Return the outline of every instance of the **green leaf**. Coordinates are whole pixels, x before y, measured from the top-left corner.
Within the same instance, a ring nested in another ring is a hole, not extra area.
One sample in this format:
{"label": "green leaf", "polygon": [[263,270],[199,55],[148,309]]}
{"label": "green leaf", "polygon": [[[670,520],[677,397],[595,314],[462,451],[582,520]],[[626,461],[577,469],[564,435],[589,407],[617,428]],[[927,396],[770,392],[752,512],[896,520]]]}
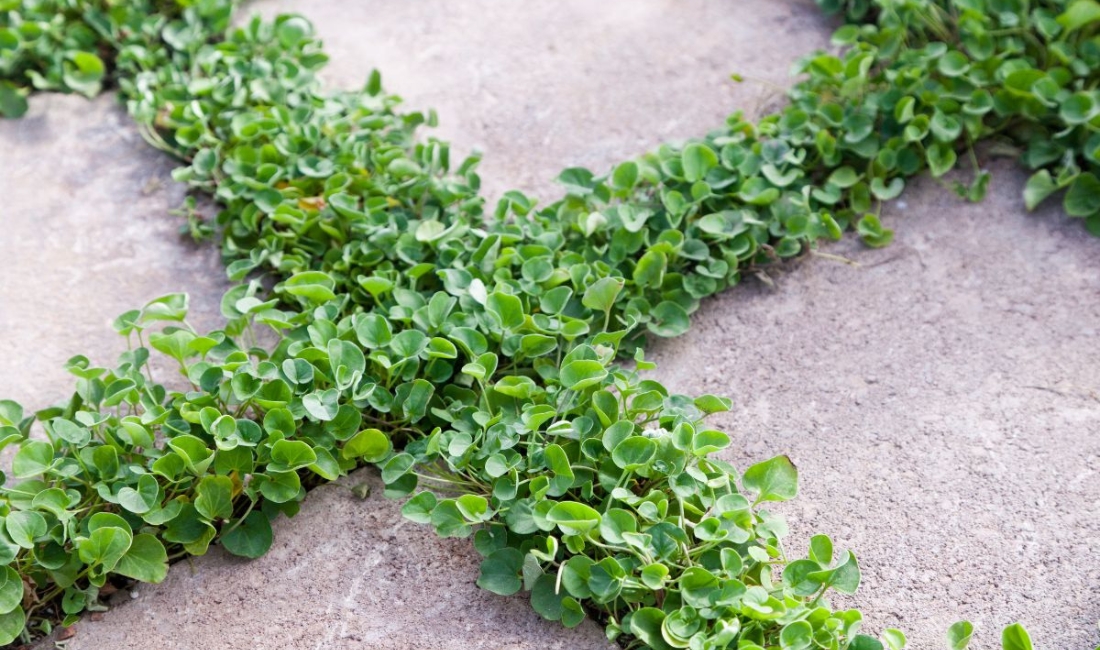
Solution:
{"label": "green leaf", "polygon": [[666,614],[659,609],[652,607],[645,607],[636,611],[631,615],[629,632],[638,638],[652,650],[675,650],[665,640],[662,633],[662,627]]}
{"label": "green leaf", "polygon": [[332,453],[324,447],[318,447],[313,450],[317,456],[317,461],[309,465],[308,469],[327,481],[334,481],[345,473],[341,468],[340,464]]}
{"label": "green leaf", "polygon": [[416,240],[422,242],[432,242],[437,240],[445,233],[446,229],[445,225],[441,222],[437,220],[425,220],[420,223],[416,230],[415,235]]}
{"label": "green leaf", "polygon": [[1064,27],[1067,33],[1081,29],[1100,21],[1100,3],[1095,0],[1076,0],[1069,5],[1065,12],[1057,17],[1057,22]]}
{"label": "green leaf", "polygon": [[50,488],[40,492],[35,495],[31,504],[33,508],[51,513],[59,519],[66,522],[73,515],[68,510],[70,503],[70,495],[59,488]]}
{"label": "green leaf", "polygon": [[281,433],[283,437],[294,436],[297,426],[294,420],[294,416],[286,408],[272,408],[264,417],[264,431],[272,434]]}
{"label": "green leaf", "polygon": [[665,337],[675,337],[686,333],[690,325],[689,313],[679,304],[672,301],[664,301],[657,305],[650,313],[652,319],[647,325],[649,330],[658,336]]}
{"label": "green leaf", "polygon": [[943,142],[937,142],[929,146],[926,153],[926,157],[931,173],[934,177],[941,177],[953,168],[957,159],[957,155],[951,145]]}
{"label": "green leaf", "polygon": [[700,457],[704,457],[728,447],[731,441],[728,435],[722,432],[713,430],[706,430],[695,433],[692,442],[692,451],[695,456]]}
{"label": "green leaf", "polygon": [[328,389],[330,390],[318,391],[307,394],[302,399],[302,405],[310,416],[320,421],[325,422],[333,420],[337,415],[339,411],[339,403],[340,393],[335,389]]}
{"label": "green leaf", "polygon": [[1100,107],[1094,94],[1086,92],[1077,92],[1063,101],[1059,112],[1060,117],[1069,125],[1078,125],[1087,123],[1100,113]]}
{"label": "green leaf", "polygon": [[1052,194],[1057,191],[1058,187],[1052,178],[1048,170],[1043,169],[1030,176],[1026,184],[1024,191],[1024,199],[1027,210],[1032,211],[1044,200]]}
{"label": "green leaf", "polygon": [[467,537],[473,531],[453,500],[443,500],[438,503],[431,513],[431,523],[439,536],[444,538],[455,537]]}
{"label": "green leaf", "polygon": [[862,176],[850,166],[842,166],[831,173],[827,182],[840,188],[844,189],[852,186],[859,182]]}
{"label": "green leaf", "polygon": [[61,418],[56,418],[50,421],[50,427],[54,434],[64,440],[78,447],[86,446],[91,438],[91,432],[85,427],[80,426],[67,419]]}
{"label": "green leaf", "polygon": [[632,471],[645,466],[655,455],[658,446],[653,440],[642,436],[632,436],[627,438],[614,447],[612,454],[612,461],[620,468]]}
{"label": "green leaf", "polygon": [[857,231],[860,235],[862,240],[869,246],[876,248],[887,246],[892,242],[894,235],[894,231],[883,227],[878,217],[873,214],[867,214],[861,217],[857,225]]}
{"label": "green leaf", "polygon": [[341,456],[346,459],[361,459],[366,462],[374,463],[383,461],[389,454],[392,448],[389,437],[377,429],[364,429],[347,441],[341,452]]}
{"label": "green leaf", "polygon": [[407,474],[412,467],[415,461],[410,454],[402,452],[394,456],[387,461],[382,468],[381,477],[383,481],[388,484],[396,481]]}
{"label": "green leaf", "polygon": [[317,457],[311,446],[307,443],[299,440],[288,440],[284,439],[275,442],[271,448],[271,459],[268,466],[269,470],[277,472],[290,472],[305,468],[317,461]]}
{"label": "green leaf", "polygon": [[430,523],[431,519],[431,514],[438,502],[437,498],[430,492],[425,491],[418,494],[407,501],[402,508],[402,512],[403,516],[412,521],[422,524]]}
{"label": "green leaf", "polygon": [[142,309],[140,319],[142,323],[155,322],[174,322],[183,321],[186,317],[188,310],[189,299],[187,294],[181,293],[172,293],[154,299],[146,303]]}
{"label": "green leaf", "polygon": [[597,312],[609,313],[624,285],[623,281],[615,278],[605,277],[597,280],[587,287],[582,298],[582,305]]}
{"label": "green leaf", "polygon": [[6,645],[11,643],[20,636],[24,629],[26,622],[26,618],[25,613],[21,607],[17,608],[7,613],[0,616],[0,645]]}
{"label": "green leaf", "polygon": [[372,349],[383,348],[389,345],[393,337],[389,321],[379,314],[371,313],[357,315],[354,322],[354,327],[358,341],[366,347]]}
{"label": "green leaf", "polygon": [[823,565],[828,565],[832,563],[833,553],[833,544],[831,539],[826,535],[816,535],[811,538],[810,543],[809,555],[810,559]]}
{"label": "green leaf", "polygon": [[263,475],[265,480],[262,481],[259,488],[262,495],[267,499],[276,503],[286,503],[297,497],[301,489],[300,478],[296,472],[269,472]]}
{"label": "green leaf", "polygon": [[883,644],[874,638],[866,635],[856,635],[848,649],[849,650],[883,650]]}
{"label": "green leaf", "polygon": [[1064,207],[1067,214],[1073,217],[1087,217],[1100,212],[1100,180],[1092,173],[1086,172],[1080,174],[1069,187],[1064,199]]}
{"label": "green leaf", "polygon": [[780,196],[780,191],[776,188],[772,187],[764,178],[754,176],[746,180],[742,185],[738,193],[738,197],[743,201],[749,204],[757,206],[766,206],[775,202]]}
{"label": "green leaf", "polygon": [[458,497],[455,501],[455,505],[464,518],[469,521],[475,523],[484,521],[492,514],[488,508],[488,502],[486,498],[478,495],[468,494]]}
{"label": "green leaf", "polygon": [[628,161],[617,165],[613,172],[611,179],[613,187],[620,190],[629,190],[633,188],[637,182],[639,174],[637,163]]}
{"label": "green leaf", "polygon": [[696,407],[705,414],[711,414],[729,411],[732,406],[732,401],[728,398],[711,395],[704,395],[697,398],[693,402]]}
{"label": "green leaf", "polygon": [[770,501],[787,501],[797,496],[797,469],[785,454],[751,466],[743,475],[742,482],[746,489],[758,493],[755,503]]}
{"label": "green leaf", "polygon": [[182,459],[188,470],[197,476],[203,475],[214,460],[213,453],[200,438],[190,435],[180,435],[167,441],[167,445]]}
{"label": "green leaf", "polygon": [[965,650],[969,645],[974,629],[972,624],[968,621],[960,621],[953,624],[948,630],[947,634],[948,650]]}
{"label": "green leaf", "polygon": [[522,587],[521,577],[524,560],[524,554],[515,548],[507,547],[495,551],[483,560],[480,567],[480,574],[477,580],[477,586],[499,595],[509,596],[518,592]]}
{"label": "green leaf", "polygon": [[582,168],[567,168],[559,174],[558,181],[565,186],[568,192],[579,196],[583,196],[591,192],[593,181],[593,174],[589,170]]}
{"label": "green leaf", "polygon": [[114,568],[114,572],[143,582],[154,583],[162,582],[168,574],[168,560],[166,550],[162,543],[152,534],[143,533],[135,536],[129,548]]}
{"label": "green leaf", "polygon": [[21,424],[24,416],[23,409],[21,405],[11,400],[0,400],[0,425],[17,426]]}
{"label": "green leaf", "polygon": [[10,566],[0,567],[0,614],[6,614],[14,610],[21,605],[24,595],[24,584],[22,579],[18,572]]}
{"label": "green leaf", "polygon": [[337,339],[331,339],[328,344],[329,362],[334,374],[334,378],[338,389],[345,390],[358,383],[366,368],[365,356],[361,348],[350,342]]}
{"label": "green leaf", "polygon": [[29,440],[23,444],[12,460],[12,475],[17,478],[28,478],[40,475],[50,470],[53,464],[55,451],[52,445],[43,441]]}
{"label": "green leaf", "polygon": [[127,486],[120,489],[117,496],[120,506],[136,514],[145,514],[154,508],[159,502],[160,485],[156,478],[149,474],[144,474],[139,477],[137,484],[137,489]]}
{"label": "green leaf", "polygon": [[540,390],[537,384],[531,378],[523,376],[510,376],[499,379],[494,385],[493,389],[502,394],[519,399],[528,399]]}
{"label": "green leaf", "polygon": [[833,588],[842,593],[848,594],[852,594],[856,593],[861,579],[861,575],[855,555],[850,552],[846,552],[844,561],[833,570],[831,576],[828,580],[831,584]]}
{"label": "green leaf", "polygon": [[721,584],[718,579],[712,572],[700,567],[690,567],[683,572],[680,582],[683,599],[687,604],[697,607],[706,607],[710,605],[712,596]]}
{"label": "green leaf", "polygon": [[663,252],[651,249],[640,259],[634,269],[633,280],[636,285],[643,288],[648,287],[659,288],[663,282],[664,277],[668,262],[667,257]]}
{"label": "green leaf", "polygon": [[239,520],[229,532],[223,534],[220,541],[227,551],[235,555],[252,559],[260,557],[269,550],[273,542],[273,535],[269,517],[262,512],[254,510],[247,515],[243,520]]}
{"label": "green leaf", "polygon": [[810,623],[803,621],[795,621],[784,626],[780,633],[780,646],[782,650],[805,650],[813,645],[813,628]]}
{"label": "green leaf", "polygon": [[14,543],[25,549],[33,548],[36,539],[46,534],[47,530],[47,525],[43,516],[36,512],[26,511],[17,511],[9,514],[5,522],[8,535]]}
{"label": "green leaf", "polygon": [[291,295],[302,297],[313,303],[322,303],[334,299],[336,295],[333,290],[336,282],[328,275],[319,271],[306,271],[292,275],[282,286],[283,291]]}
{"label": "green leaf", "polygon": [[409,329],[401,332],[394,336],[389,345],[390,349],[398,359],[407,359],[418,358],[422,352],[426,349],[429,344],[429,338],[422,331]]}
{"label": "green leaf", "polygon": [[718,165],[719,160],[717,155],[711,148],[704,144],[693,143],[686,146],[683,150],[681,158],[685,179],[689,182],[695,182],[704,179],[708,171]]}
{"label": "green leaf", "polygon": [[601,519],[600,513],[594,509],[582,503],[569,501],[562,501],[553,506],[546,515],[547,520],[557,525],[562,532],[567,535],[583,535],[599,526]]}
{"label": "green leaf", "polygon": [[644,584],[652,589],[656,590],[664,588],[666,578],[669,576],[669,570],[667,566],[659,563],[653,563],[644,567],[641,573],[641,578]]}
{"label": "green leaf", "polygon": [[28,103],[25,97],[16,86],[9,81],[5,80],[0,80],[0,116],[7,118],[18,118],[23,116],[28,109]]}
{"label": "green leaf", "polygon": [[406,419],[411,422],[417,422],[425,416],[434,393],[435,387],[425,379],[417,379],[413,381],[403,384],[397,388],[397,398],[395,402],[399,404],[401,411]]}
{"label": "green leaf", "polygon": [[957,77],[966,73],[970,67],[970,63],[968,57],[964,54],[956,50],[952,50],[941,57],[937,63],[938,70],[947,77]]}
{"label": "green leaf", "polygon": [[1032,642],[1028,633],[1021,624],[1015,623],[1005,628],[1002,633],[1002,644],[1004,650],[1033,650]]}
{"label": "green leaf", "polygon": [[1100,237],[1100,214],[1096,214],[1086,218],[1085,225],[1086,230],[1092,235],[1096,237]]}
{"label": "green leaf", "polygon": [[907,644],[907,639],[904,633],[897,629],[890,628],[883,631],[882,637],[889,650],[904,650]]}
{"label": "green leaf", "polygon": [[560,374],[560,380],[563,386],[569,389],[579,391],[598,384],[608,375],[608,371],[599,361],[588,359],[581,359],[569,363],[562,367]]}
{"label": "green leaf", "polygon": [[83,51],[72,51],[66,53],[66,58],[72,64],[64,66],[63,78],[66,86],[75,91],[90,97],[97,95],[101,88],[101,82],[105,74],[106,67],[103,61],[94,53]]}
{"label": "green leaf", "polygon": [[500,292],[494,292],[487,297],[486,308],[500,326],[507,330],[513,330],[522,326],[525,321],[525,317],[522,303],[518,297]]}
{"label": "green leaf", "polygon": [[196,488],[196,496],[194,504],[199,513],[210,522],[220,519],[229,519],[232,515],[233,510],[232,495],[233,484],[230,478],[223,476],[206,476],[198,484]]}
{"label": "green leaf", "polygon": [[100,574],[105,574],[114,570],[119,561],[130,548],[133,538],[131,532],[122,528],[114,526],[105,526],[91,531],[87,538],[77,538],[75,544],[81,561],[98,569]]}
{"label": "green leaf", "polygon": [[877,177],[872,180],[870,187],[872,194],[881,201],[893,200],[899,196],[905,187],[905,181],[900,177],[894,177],[888,185],[884,182],[882,178]]}
{"label": "green leaf", "polygon": [[[376,300],[381,296],[387,294],[394,289],[394,282],[388,278],[373,275],[369,277],[362,275],[356,281],[362,287]],[[381,318],[383,317],[368,312],[366,316],[361,313],[355,317]]]}
{"label": "green leaf", "polygon": [[550,574],[543,574],[537,578],[531,590],[531,607],[546,620],[557,621],[561,620],[564,612],[563,601],[565,596],[557,591],[555,576]]}
{"label": "green leaf", "polygon": [[285,49],[289,49],[301,46],[305,42],[312,38],[312,26],[309,21],[299,16],[293,15],[285,15],[279,17],[276,21],[277,26],[276,33],[280,43]]}

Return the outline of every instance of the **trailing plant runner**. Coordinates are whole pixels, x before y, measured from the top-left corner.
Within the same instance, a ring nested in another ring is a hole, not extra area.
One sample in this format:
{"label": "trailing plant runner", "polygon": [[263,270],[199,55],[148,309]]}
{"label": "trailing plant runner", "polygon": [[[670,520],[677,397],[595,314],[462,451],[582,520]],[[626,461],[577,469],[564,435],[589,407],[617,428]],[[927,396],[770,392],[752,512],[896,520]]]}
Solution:
{"label": "trailing plant runner", "polygon": [[[471,536],[485,558],[477,584],[502,595],[527,590],[537,612],[571,626],[592,615],[626,648],[902,648],[905,635],[888,629],[880,640],[858,634],[860,613],[828,606],[828,591],[854,592],[860,582],[856,557],[816,535],[806,557],[790,558],[781,541],[786,527],[765,505],[795,497],[798,472],[782,455],[741,472],[711,456],[731,443],[728,434],[708,429],[703,418],[730,405],[719,397],[686,398],[614,363],[632,354],[643,371],[642,338],[683,334],[701,299],[737,283],[743,270],[793,256],[852,227],[872,247],[890,243],[877,211],[917,173],[943,176],[985,139],[1011,144],[1034,173],[1024,191],[1029,208],[1060,191],[1066,212],[1100,235],[1100,4],[1093,0],[824,0],[853,20],[833,37],[844,53],[808,56],[785,109],[752,123],[734,113],[720,130],[680,147],[664,146],[601,177],[579,168],[561,173],[565,196],[542,209],[521,192],[509,193],[487,214],[473,157],[452,166],[447,143],[415,133],[435,116],[402,112],[375,72],[361,92],[322,93],[314,75],[327,60],[306,19],[288,15],[228,30],[233,5],[227,0],[0,2],[0,113],[20,116],[30,87],[94,94],[112,82],[149,142],[184,161],[174,175],[222,206],[216,224],[231,279],[240,282],[223,300],[224,330],[197,333],[186,323],[186,296],[168,295],[119,317],[114,326],[132,343],[115,368],[96,368],[83,356],[69,360],[77,390],[66,403],[29,415],[13,402],[0,402],[0,444],[18,445],[0,513],[0,641],[25,640],[78,617],[113,576],[159,582],[171,558],[202,554],[215,541],[239,556],[259,557],[271,546],[271,519],[295,513],[306,489],[368,462],[379,466],[390,496],[408,497],[403,513],[447,536]],[[189,389],[171,392],[144,374],[151,353],[176,359]],[[989,177],[975,166],[972,182],[955,188],[971,201],[982,198]],[[1005,649],[1031,648],[1026,632],[1013,625],[1002,635]],[[966,648],[972,629],[962,622],[948,632],[950,648]],[[275,332],[277,344],[261,346],[257,328]],[[215,228],[192,217],[190,231],[209,235]],[[42,424],[46,440],[28,438],[35,420]]]}

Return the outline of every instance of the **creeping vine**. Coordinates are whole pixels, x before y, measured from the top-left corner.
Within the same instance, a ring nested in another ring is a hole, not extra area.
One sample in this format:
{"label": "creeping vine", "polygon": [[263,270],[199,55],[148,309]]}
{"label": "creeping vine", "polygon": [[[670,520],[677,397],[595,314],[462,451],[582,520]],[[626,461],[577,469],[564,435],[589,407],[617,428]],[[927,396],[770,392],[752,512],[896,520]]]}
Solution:
{"label": "creeping vine", "polygon": [[[829,592],[853,593],[861,581],[856,557],[820,534],[793,557],[782,542],[787,527],[766,505],[796,496],[797,470],[783,455],[741,471],[716,457],[732,438],[705,425],[705,415],[730,408],[723,397],[683,397],[644,377],[643,337],[682,335],[701,300],[738,283],[744,271],[797,255],[852,228],[871,247],[891,242],[878,213],[918,173],[942,177],[964,161],[972,178],[951,185],[964,199],[981,200],[990,177],[975,164],[977,142],[996,140],[1034,171],[1024,191],[1029,209],[1060,191],[1065,211],[1100,235],[1100,4],[1095,0],[819,0],[849,20],[832,38],[839,51],[806,56],[785,108],[753,122],[735,113],[717,131],[679,146],[666,145],[599,175],[578,167],[562,171],[563,198],[544,206],[516,191],[486,211],[474,156],[452,164],[449,144],[417,132],[436,116],[404,111],[373,72],[361,91],[322,92],[315,76],[327,60],[308,20],[291,14],[230,27],[230,0],[0,0],[0,115],[20,117],[30,88],[95,94],[111,83],[149,143],[182,161],[173,176],[220,207],[211,224],[188,209],[190,233],[219,238],[233,287],[222,299],[225,328],[201,333],[186,323],[187,296],[170,294],[120,316],[114,326],[131,344],[113,368],[72,357],[75,391],[68,400],[30,415],[11,401],[0,402],[0,445],[17,445],[9,483],[0,487],[0,643],[24,641],[76,620],[112,580],[162,581],[173,558],[204,554],[213,542],[243,557],[259,557],[272,545],[271,520],[295,514],[307,488],[366,464],[379,466],[388,496],[407,498],[402,513],[445,537],[470,537],[484,558],[477,583],[498,594],[526,591],[539,614],[571,627],[592,616],[625,648],[899,650],[906,640],[898,629],[862,636],[859,611],[831,608]],[[159,384],[146,372],[153,353],[177,362],[182,390]],[[1016,624],[1002,633],[1005,649],[1030,650],[1028,634]],[[974,630],[962,621],[947,633],[950,648],[965,648]]]}

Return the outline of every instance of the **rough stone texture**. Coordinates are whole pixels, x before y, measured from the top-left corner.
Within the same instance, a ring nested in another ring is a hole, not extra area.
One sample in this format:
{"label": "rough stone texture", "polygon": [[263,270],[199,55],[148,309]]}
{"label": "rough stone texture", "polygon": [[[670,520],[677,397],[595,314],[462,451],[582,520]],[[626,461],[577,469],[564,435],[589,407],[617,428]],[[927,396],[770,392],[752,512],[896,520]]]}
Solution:
{"label": "rough stone texture", "polygon": [[[807,535],[822,531],[859,554],[866,581],[859,595],[841,602],[863,608],[870,630],[903,626],[917,650],[940,648],[944,628],[961,617],[980,623],[982,647],[992,648],[1000,626],[1020,618],[1042,647],[1081,650],[1095,646],[1100,558],[1100,366],[1095,348],[1100,285],[1094,262],[1097,243],[1053,210],[1027,217],[1017,196],[1023,175],[998,163],[990,199],[977,206],[961,203],[931,181],[919,181],[884,215],[899,237],[887,250],[867,251],[851,240],[828,250],[858,260],[859,268],[816,258],[771,271],[775,290],[753,281],[704,305],[687,337],[653,346],[659,376],[684,393],[711,392],[733,396],[736,410],[714,420],[738,440],[728,459],[740,465],[788,452],[802,469],[802,496],[781,509],[792,521],[791,554],[803,552]],[[415,108],[435,107],[456,150],[484,149],[483,183],[491,196],[514,186],[552,199],[552,177],[565,165],[606,166],[665,141],[703,133],[737,106],[752,112],[775,101],[792,59],[826,42],[829,27],[807,0],[674,1],[668,0],[415,2],[266,0],[250,5],[264,12],[299,11],[315,21],[334,59],[326,79],[334,86],[358,86],[372,67]],[[540,620],[520,598],[497,598],[475,589],[477,558],[466,541],[441,541],[401,518],[368,471],[312,493],[296,519],[277,523],[276,547],[262,560],[242,563],[219,552],[174,567],[164,585],[139,587],[135,600],[80,625],[70,648],[600,648],[600,631],[589,623],[572,632]],[[58,367],[70,354],[90,351],[107,361],[120,348],[106,324],[118,313],[163,292],[184,289],[200,294],[203,314],[215,314],[221,275],[214,255],[180,243],[163,211],[178,202],[178,188],[143,195],[148,177],[165,178],[171,164],[143,144],[110,100],[41,97],[25,122],[0,123],[0,187],[5,205],[0,259],[18,261],[0,273],[0,395],[13,395],[38,408],[62,396],[70,384]],[[73,252],[106,264],[120,256],[141,274],[88,273]],[[367,479],[376,493],[361,503],[345,487]],[[731,70],[763,80],[734,85]]]}
{"label": "rough stone texture", "polygon": [[166,213],[181,204],[184,191],[170,179],[173,161],[144,142],[112,95],[90,101],[81,97],[45,94],[32,97],[29,114],[21,120],[0,120],[0,264],[0,399],[15,399],[31,412],[69,398],[73,378],[61,367],[72,355],[83,354],[99,365],[113,364],[126,343],[110,326],[117,316],[163,294],[184,291],[191,295],[192,322],[196,327],[217,328],[220,296],[227,286],[215,246],[199,246],[177,234],[180,221]]}
{"label": "rough stone texture", "polygon": [[[491,198],[511,188],[549,199],[558,193],[552,181],[565,166],[585,166],[599,171],[667,141],[697,136],[719,126],[734,108],[754,113],[780,99],[788,85],[791,65],[798,57],[827,44],[829,26],[811,0],[601,0],[513,1],[487,0],[394,2],[390,0],[326,1],[262,0],[249,6],[268,16],[283,12],[302,13],[314,22],[332,59],[323,77],[332,87],[361,87],[372,67],[381,70],[385,88],[404,97],[412,110],[436,109],[442,123],[435,132],[464,154],[476,147],[486,155],[481,168],[484,189]],[[736,84],[729,76],[741,72],[748,80]]]}
{"label": "rough stone texture", "polygon": [[789,454],[800,470],[801,495],[783,508],[795,531],[788,550],[804,555],[809,534],[828,533],[839,547],[855,549],[865,577],[859,594],[836,602],[861,608],[872,631],[894,626],[906,630],[915,649],[941,649],[944,630],[957,619],[973,620],[982,648],[998,647],[1001,627],[1022,620],[1039,647],[1081,650],[1096,648],[1100,598],[1100,362],[1096,347],[1100,314],[1100,275],[1095,264],[1098,242],[1055,206],[1027,215],[1019,193],[1027,176],[1003,160],[993,165],[994,181],[986,202],[968,205],[929,179],[921,179],[884,212],[885,223],[898,231],[894,245],[874,252],[851,240],[827,250],[859,262],[859,267],[817,258],[770,274],[776,289],[754,280],[703,305],[687,336],[650,347],[660,376],[682,393],[719,393],[735,400],[733,411],[714,418],[715,427],[736,434],[727,459],[742,468],[781,452]]}

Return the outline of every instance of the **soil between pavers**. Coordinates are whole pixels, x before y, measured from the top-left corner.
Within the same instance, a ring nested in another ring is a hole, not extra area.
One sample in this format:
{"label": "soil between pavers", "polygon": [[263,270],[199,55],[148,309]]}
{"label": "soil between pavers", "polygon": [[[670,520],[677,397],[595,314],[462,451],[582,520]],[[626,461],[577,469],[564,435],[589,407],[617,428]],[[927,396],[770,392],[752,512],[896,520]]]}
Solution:
{"label": "soil between pavers", "polygon": [[[1023,175],[998,163],[991,197],[977,206],[963,204],[931,181],[920,181],[885,212],[899,239],[883,251],[868,251],[851,241],[827,249],[861,262],[859,268],[815,258],[772,272],[775,290],[753,280],[703,305],[687,337],[650,346],[661,378],[680,391],[727,394],[736,408],[713,422],[736,437],[729,459],[739,465],[788,452],[801,469],[803,494],[780,508],[792,522],[791,553],[802,552],[807,535],[821,531],[858,552],[866,579],[860,594],[841,603],[862,607],[870,630],[903,626],[916,649],[939,648],[946,625],[962,617],[981,623],[980,640],[990,648],[1001,625],[1020,618],[1042,647],[1084,650],[1097,644],[1100,511],[1100,358],[1096,349],[1100,291],[1093,240],[1053,209],[1027,217],[1018,198]],[[598,170],[668,140],[706,132],[738,106],[752,112],[775,102],[792,59],[827,42],[829,26],[809,3],[747,0],[738,3],[619,0],[612,2],[299,2],[280,0],[249,5],[264,12],[299,11],[315,21],[333,59],[327,77],[332,86],[358,86],[372,66],[415,108],[436,107],[454,149],[484,148],[483,181],[490,197],[514,186],[552,198],[551,179],[563,166],[586,165]],[[71,648],[601,648],[601,632],[589,623],[571,632],[539,619],[521,598],[500,599],[474,587],[478,559],[467,540],[434,540],[429,530],[402,520],[368,470],[311,494],[298,518],[278,522],[272,554],[250,563],[219,552],[174,567],[165,585],[138,587],[134,599],[79,627]],[[190,290],[203,325],[214,325],[222,275],[213,252],[180,244],[164,212],[180,199],[166,175],[172,163],[145,146],[110,100],[39,97],[27,122],[0,124],[0,195],[5,197],[0,253],[18,262],[0,274],[0,392],[41,408],[70,388],[59,365],[73,353],[107,360],[120,349],[107,324],[114,315],[167,291]],[[363,503],[346,486],[367,480],[377,488]],[[764,80],[736,86],[727,77],[733,70]],[[97,253],[97,272],[76,270]],[[69,170],[60,190],[52,169]]]}

